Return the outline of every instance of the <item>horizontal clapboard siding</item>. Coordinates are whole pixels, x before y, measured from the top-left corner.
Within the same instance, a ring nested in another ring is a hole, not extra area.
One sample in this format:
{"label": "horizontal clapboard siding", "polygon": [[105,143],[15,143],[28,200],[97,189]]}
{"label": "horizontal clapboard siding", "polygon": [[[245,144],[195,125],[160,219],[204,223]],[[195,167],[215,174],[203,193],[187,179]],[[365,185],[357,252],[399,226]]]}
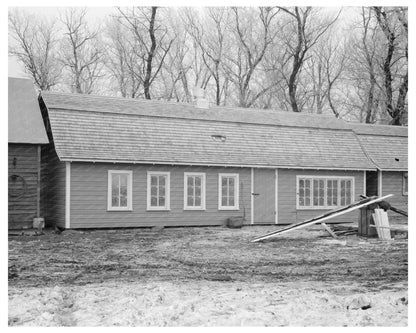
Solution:
{"label": "horizontal clapboard siding", "polygon": [[[250,224],[250,169],[236,168],[200,167],[140,165],[124,165],[104,163],[80,163],[72,162],[71,167],[71,203],[70,208],[71,228],[91,228],[142,227],[163,225],[172,226],[221,225],[229,217],[242,215],[245,207],[247,221],[244,223]],[[108,170],[133,170],[133,186],[132,211],[107,211],[107,202]],[[159,171],[170,172],[170,211],[148,211],[146,206],[147,200],[147,171]],[[206,172],[206,211],[196,211],[184,210],[184,172]],[[240,184],[240,209],[236,211],[218,211],[218,173],[238,173]]]}
{"label": "horizontal clapboard siding", "polygon": [[[362,171],[328,171],[300,170],[291,170],[279,169],[278,200],[278,224],[289,224],[306,220],[322,214],[329,210],[310,209],[312,210],[297,210],[296,205],[296,176],[300,175],[319,176],[325,177],[326,176],[355,177],[355,201],[360,200],[359,195],[364,193],[364,177]],[[354,222],[358,221],[358,211],[354,211],[352,212],[327,221],[330,223],[333,222]]]}
{"label": "horizontal clapboard siding", "polygon": [[[408,196],[403,194],[403,172],[390,172],[382,171],[382,189],[383,195],[393,194],[394,196],[388,200],[391,205],[395,207],[403,210],[408,211]],[[389,214],[396,215],[398,214],[389,211]]]}
{"label": "horizontal clapboard siding", "polygon": [[[37,197],[38,175],[38,145],[34,144],[8,144],[8,164],[9,186],[8,211],[9,229],[30,228],[33,224],[33,218],[35,218],[37,214]],[[26,184],[26,190],[22,196],[18,197],[10,196],[13,194],[23,193],[23,182],[20,180],[23,179]],[[16,181],[11,180],[11,175],[20,176]],[[16,165],[12,164],[15,159]]]}
{"label": "horizontal clapboard siding", "polygon": [[58,226],[64,228],[65,226],[65,162],[60,162],[51,143],[49,145],[42,147],[41,192],[41,214],[45,219],[45,223],[50,226]]}

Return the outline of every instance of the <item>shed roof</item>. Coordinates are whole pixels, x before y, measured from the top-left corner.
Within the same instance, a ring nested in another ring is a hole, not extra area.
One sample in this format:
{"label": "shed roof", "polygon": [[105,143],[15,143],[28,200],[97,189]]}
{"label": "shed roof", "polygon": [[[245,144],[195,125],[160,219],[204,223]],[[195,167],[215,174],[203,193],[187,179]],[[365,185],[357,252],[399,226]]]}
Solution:
{"label": "shed roof", "polygon": [[376,125],[366,124],[347,123],[347,126],[353,129],[353,131],[357,134],[360,141],[369,158],[374,162],[379,169],[387,171],[404,171],[408,169],[408,128],[403,126]]}
{"label": "shed roof", "polygon": [[15,143],[44,144],[49,142],[47,137],[36,94],[33,84],[30,80],[26,79],[8,77],[8,143]]}
{"label": "shed roof", "polygon": [[57,154],[61,160],[78,161],[101,161],[143,163],[243,166],[363,170],[375,168],[365,155],[355,134],[343,122],[333,118],[307,115],[308,121],[304,119],[304,115],[282,112],[233,108],[221,108],[199,109],[191,105],[94,96],[77,94],[67,94],[43,92],[42,97],[48,110],[53,137]]}

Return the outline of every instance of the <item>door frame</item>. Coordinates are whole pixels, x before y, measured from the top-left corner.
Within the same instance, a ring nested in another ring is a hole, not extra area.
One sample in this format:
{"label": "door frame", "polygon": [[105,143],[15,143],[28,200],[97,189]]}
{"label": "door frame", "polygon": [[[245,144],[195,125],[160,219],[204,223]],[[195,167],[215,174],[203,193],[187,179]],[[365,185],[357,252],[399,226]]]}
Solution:
{"label": "door frame", "polygon": [[[278,224],[278,214],[279,216],[278,207],[278,168],[275,168],[274,176],[275,182],[274,180],[275,196],[275,215],[274,213],[275,219],[274,224]],[[253,192],[254,194],[254,169],[252,166],[251,171],[251,187],[250,191],[251,199],[251,210],[250,208],[251,214],[251,224],[253,225],[255,224],[254,219],[254,201],[255,203]],[[258,168],[259,170],[262,168]]]}

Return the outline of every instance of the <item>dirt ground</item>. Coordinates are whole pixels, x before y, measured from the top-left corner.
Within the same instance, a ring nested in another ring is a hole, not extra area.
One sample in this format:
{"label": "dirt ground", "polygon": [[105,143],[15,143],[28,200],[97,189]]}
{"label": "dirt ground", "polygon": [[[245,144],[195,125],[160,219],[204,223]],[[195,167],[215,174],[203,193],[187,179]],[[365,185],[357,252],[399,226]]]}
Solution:
{"label": "dirt ground", "polygon": [[276,226],[250,226],[239,229],[216,227],[183,228],[68,231],[58,234],[48,230],[42,236],[9,236],[9,297],[8,310],[9,326],[408,326],[408,240],[401,237],[391,241],[361,238],[355,235],[343,237],[341,241],[322,236],[327,235],[319,225],[295,231],[259,243],[250,243],[251,239],[276,229]]}

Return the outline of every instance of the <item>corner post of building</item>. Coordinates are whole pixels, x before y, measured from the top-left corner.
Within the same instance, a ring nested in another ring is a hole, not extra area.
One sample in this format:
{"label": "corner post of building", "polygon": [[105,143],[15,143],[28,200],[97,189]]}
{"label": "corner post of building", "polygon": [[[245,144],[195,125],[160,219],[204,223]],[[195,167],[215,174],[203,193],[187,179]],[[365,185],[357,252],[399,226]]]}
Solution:
{"label": "corner post of building", "polygon": [[40,216],[40,206],[41,186],[41,145],[37,145],[37,208],[36,217],[39,218]]}
{"label": "corner post of building", "polygon": [[275,172],[275,224],[278,224],[278,190],[278,170],[276,167]]}
{"label": "corner post of building", "polygon": [[366,186],[367,188],[366,181],[367,183],[366,176],[367,173],[364,169],[363,174],[363,195],[366,196],[367,194],[367,190]]}
{"label": "corner post of building", "polygon": [[66,174],[65,189],[65,228],[68,229],[70,228],[70,197],[71,171],[71,162],[67,161],[66,164],[66,169],[65,176]]}
{"label": "corner post of building", "polygon": [[251,224],[254,224],[254,194],[253,196],[254,190],[254,168],[251,168],[251,189],[250,193],[251,201],[251,207],[250,211],[251,217]]}

